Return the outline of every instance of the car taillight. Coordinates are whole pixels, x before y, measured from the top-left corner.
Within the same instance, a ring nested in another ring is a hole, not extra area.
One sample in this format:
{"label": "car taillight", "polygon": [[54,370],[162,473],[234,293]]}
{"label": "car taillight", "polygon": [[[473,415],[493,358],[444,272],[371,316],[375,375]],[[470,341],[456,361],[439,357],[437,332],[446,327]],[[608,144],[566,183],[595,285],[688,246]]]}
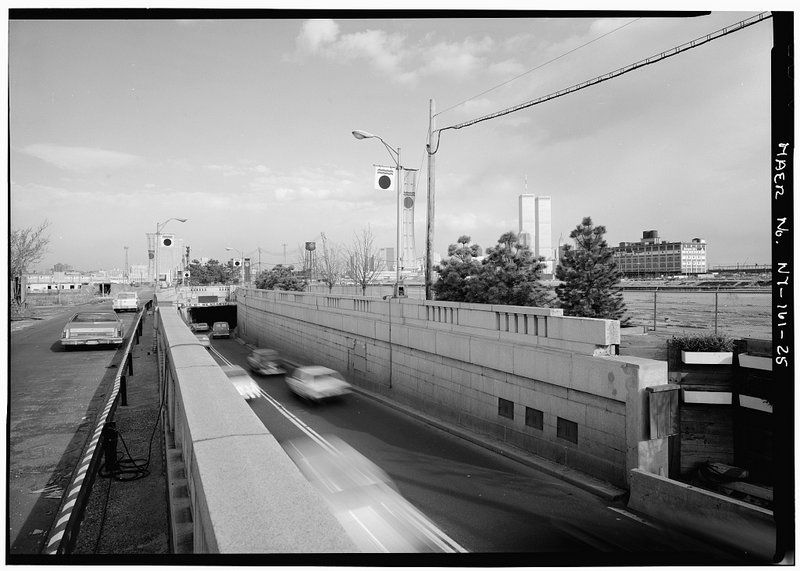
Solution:
{"label": "car taillight", "polygon": [[62,333],[62,339],[64,338],[68,338],[68,332],[67,330],[63,330]]}

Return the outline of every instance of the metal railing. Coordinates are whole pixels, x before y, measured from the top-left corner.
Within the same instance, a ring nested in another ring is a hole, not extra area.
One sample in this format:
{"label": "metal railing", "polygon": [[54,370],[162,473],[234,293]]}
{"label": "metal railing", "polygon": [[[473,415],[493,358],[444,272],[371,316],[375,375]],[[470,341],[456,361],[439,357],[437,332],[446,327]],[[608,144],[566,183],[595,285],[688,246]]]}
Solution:
{"label": "metal railing", "polygon": [[150,299],[138,313],[134,327],[123,354],[122,363],[115,377],[110,395],[95,425],[95,430],[87,448],[82,456],[77,469],[63,497],[63,502],[59,512],[55,519],[56,524],[50,531],[43,555],[59,555],[71,553],[77,538],[77,533],[105,447],[109,427],[112,426],[118,398],[122,406],[127,406],[127,388],[125,371],[127,367],[128,375],[133,375],[133,365],[131,352],[134,344],[138,345],[143,331],[144,316],[153,304]]}

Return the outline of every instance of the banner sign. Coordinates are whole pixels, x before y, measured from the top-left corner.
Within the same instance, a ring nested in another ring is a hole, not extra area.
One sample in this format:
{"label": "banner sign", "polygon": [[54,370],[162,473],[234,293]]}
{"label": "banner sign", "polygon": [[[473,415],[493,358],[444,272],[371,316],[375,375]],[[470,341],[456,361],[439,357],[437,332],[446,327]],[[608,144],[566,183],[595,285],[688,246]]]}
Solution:
{"label": "banner sign", "polygon": [[375,165],[375,178],[374,176],[375,183],[374,188],[377,190],[395,190],[396,179],[396,172],[395,168]]}

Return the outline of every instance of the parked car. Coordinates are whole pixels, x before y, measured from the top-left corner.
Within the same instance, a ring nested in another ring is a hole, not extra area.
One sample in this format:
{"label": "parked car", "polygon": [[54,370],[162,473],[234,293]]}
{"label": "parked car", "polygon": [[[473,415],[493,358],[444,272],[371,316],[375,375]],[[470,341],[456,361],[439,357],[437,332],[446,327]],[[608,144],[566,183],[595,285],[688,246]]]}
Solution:
{"label": "parked car", "polygon": [[110,345],[114,346],[121,345],[124,339],[124,327],[122,322],[115,312],[80,312],[73,315],[63,328],[61,338],[61,344],[67,350],[79,345]]}
{"label": "parked car", "polygon": [[257,384],[242,367],[234,365],[226,365],[221,367],[223,371],[228,377],[241,396],[248,400],[260,397],[260,390]]}
{"label": "parked car", "polygon": [[280,355],[276,350],[267,348],[254,349],[247,358],[247,362],[253,372],[260,375],[273,375],[284,374],[286,371],[280,365]]}
{"label": "parked car", "polygon": [[351,385],[345,381],[341,374],[331,369],[320,366],[308,366],[295,368],[291,373],[286,375],[285,380],[290,390],[299,396],[314,402],[318,402],[322,400],[344,395],[351,392]]}
{"label": "parked car", "polygon": [[230,328],[228,323],[223,321],[224,322],[214,322],[212,327],[211,334],[211,338],[224,337],[230,338]]}
{"label": "parked car", "polygon": [[112,302],[112,307],[115,312],[122,311],[133,311],[138,312],[141,308],[141,304],[139,300],[137,292],[118,292]]}
{"label": "parked car", "polygon": [[190,326],[191,331],[196,332],[194,333],[201,332],[207,332],[211,329],[208,324],[204,322],[199,322],[197,323],[191,323]]}

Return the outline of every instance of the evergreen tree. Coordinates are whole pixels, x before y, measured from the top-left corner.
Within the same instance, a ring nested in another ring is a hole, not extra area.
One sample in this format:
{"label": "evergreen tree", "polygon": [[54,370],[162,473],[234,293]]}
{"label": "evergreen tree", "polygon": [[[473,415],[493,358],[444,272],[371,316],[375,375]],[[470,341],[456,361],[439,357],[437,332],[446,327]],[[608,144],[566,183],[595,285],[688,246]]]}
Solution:
{"label": "evergreen tree", "polygon": [[613,253],[603,237],[606,231],[605,226],[594,226],[590,217],[585,217],[582,221],[569,235],[575,240],[575,246],[565,245],[556,270],[556,278],[564,283],[556,287],[556,292],[560,305],[564,310],[566,315],[620,320],[624,323],[630,319],[624,316],[626,309],[621,291],[614,287],[620,282],[621,276],[613,259]]}
{"label": "evergreen tree", "polygon": [[432,288],[437,300],[444,301],[473,302],[476,294],[472,283],[478,271],[480,264],[477,259],[482,253],[481,247],[476,244],[470,245],[471,237],[464,235],[457,240],[457,244],[451,244],[448,248],[448,258],[442,260],[440,264],[434,269],[440,274]]}
{"label": "evergreen tree", "polygon": [[541,260],[536,258],[528,247],[520,243],[516,234],[512,232],[506,232],[499,238],[496,246],[487,249],[486,255],[482,260],[478,260],[481,254],[480,245],[470,245],[470,236],[461,236],[456,244],[452,244],[448,249],[448,257],[436,268],[440,277],[432,286],[437,300],[475,303],[532,306],[549,306],[549,294],[540,281],[543,267]]}
{"label": "evergreen tree", "polygon": [[273,289],[297,291],[304,291],[307,285],[307,281],[294,272],[294,266],[284,266],[278,263],[273,269],[263,271],[255,278],[255,287],[258,289]]}
{"label": "evergreen tree", "polygon": [[500,237],[496,246],[487,249],[486,256],[482,261],[475,284],[481,299],[477,302],[495,304],[543,307],[549,305],[550,295],[541,282],[541,275],[544,265],[541,258],[535,257],[529,247],[521,243],[517,234],[509,230]]}

